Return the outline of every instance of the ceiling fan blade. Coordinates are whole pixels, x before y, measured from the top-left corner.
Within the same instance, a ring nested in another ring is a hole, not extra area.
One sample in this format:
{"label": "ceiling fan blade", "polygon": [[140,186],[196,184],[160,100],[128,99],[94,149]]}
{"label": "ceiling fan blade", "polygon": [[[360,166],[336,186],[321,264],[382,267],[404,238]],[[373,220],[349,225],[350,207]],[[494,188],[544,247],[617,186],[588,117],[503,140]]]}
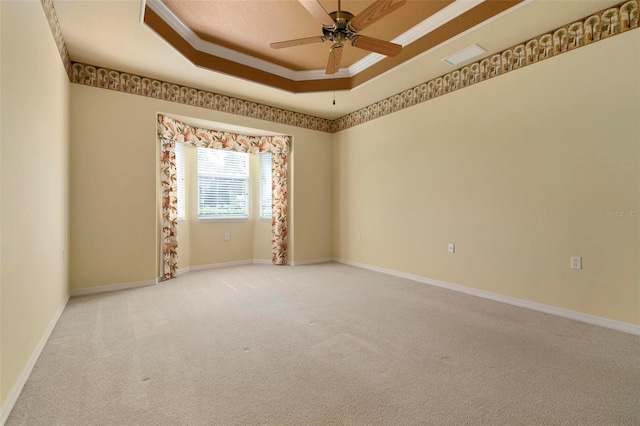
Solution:
{"label": "ceiling fan blade", "polygon": [[334,46],[331,48],[326,69],[326,74],[330,75],[339,72],[340,63],[343,51],[343,46],[339,45],[340,46]]}
{"label": "ceiling fan blade", "polygon": [[352,30],[359,31],[367,27],[378,20],[406,4],[406,0],[378,0],[374,3],[365,9],[354,17],[349,25]]}
{"label": "ceiling fan blade", "polygon": [[402,49],[402,45],[397,44],[382,40],[370,37],[357,35],[351,40],[351,44],[355,47],[366,50],[382,54],[388,56],[395,56],[400,53]]}
{"label": "ceiling fan blade", "polygon": [[322,6],[317,0],[298,0],[300,4],[324,26],[327,27],[335,27],[335,23],[333,20]]}
{"label": "ceiling fan blade", "polygon": [[324,42],[327,38],[320,36],[316,36],[314,37],[310,37],[304,38],[272,43],[270,45],[271,48],[276,49],[291,47],[319,42]]}

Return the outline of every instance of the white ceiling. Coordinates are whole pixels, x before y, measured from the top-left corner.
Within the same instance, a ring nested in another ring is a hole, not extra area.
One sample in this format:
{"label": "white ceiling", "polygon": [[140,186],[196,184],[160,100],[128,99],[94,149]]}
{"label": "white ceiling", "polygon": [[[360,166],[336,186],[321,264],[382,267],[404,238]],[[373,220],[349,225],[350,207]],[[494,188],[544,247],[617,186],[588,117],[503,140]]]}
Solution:
{"label": "white ceiling", "polygon": [[[141,0],[110,1],[102,0],[53,0],[71,60],[159,79],[325,118],[334,119],[374,103],[381,99],[418,85],[454,69],[441,60],[446,57],[473,44],[478,44],[487,50],[488,55],[618,3],[610,0],[529,0],[441,45],[350,91],[336,92],[336,105],[332,104],[332,92],[295,94],[196,67],[144,24],[140,19],[144,4]],[[255,1],[296,1],[292,0],[236,0],[245,3]]]}

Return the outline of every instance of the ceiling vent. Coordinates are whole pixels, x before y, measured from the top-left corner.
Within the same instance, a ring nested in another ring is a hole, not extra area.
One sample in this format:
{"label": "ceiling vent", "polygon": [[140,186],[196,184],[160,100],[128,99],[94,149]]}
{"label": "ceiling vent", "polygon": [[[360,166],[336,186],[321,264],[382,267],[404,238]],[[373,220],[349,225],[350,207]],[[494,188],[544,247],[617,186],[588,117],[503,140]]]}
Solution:
{"label": "ceiling vent", "polygon": [[476,57],[487,52],[485,49],[478,45],[474,44],[466,48],[443,59],[443,61],[452,66],[455,66],[466,61]]}

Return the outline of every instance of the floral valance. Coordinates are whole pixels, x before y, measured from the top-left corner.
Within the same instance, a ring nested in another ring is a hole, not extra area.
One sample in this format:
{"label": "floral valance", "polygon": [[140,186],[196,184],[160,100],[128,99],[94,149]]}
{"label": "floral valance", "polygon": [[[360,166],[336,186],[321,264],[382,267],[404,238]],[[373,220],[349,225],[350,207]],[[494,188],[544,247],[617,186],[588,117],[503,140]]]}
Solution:
{"label": "floral valance", "polygon": [[161,114],[158,117],[158,138],[187,144],[192,146],[251,153],[261,153],[268,152],[274,154],[288,154],[290,145],[290,136],[281,135],[271,136],[249,136],[238,134],[218,131],[210,129],[195,127]]}

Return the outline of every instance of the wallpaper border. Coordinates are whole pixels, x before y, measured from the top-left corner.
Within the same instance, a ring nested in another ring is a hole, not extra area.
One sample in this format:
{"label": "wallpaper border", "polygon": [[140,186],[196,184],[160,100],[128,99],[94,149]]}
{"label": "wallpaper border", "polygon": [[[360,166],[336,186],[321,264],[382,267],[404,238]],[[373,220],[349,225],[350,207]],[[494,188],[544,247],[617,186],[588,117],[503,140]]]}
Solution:
{"label": "wallpaper border", "polygon": [[638,28],[638,0],[628,0],[552,30],[487,56],[480,60],[459,68],[348,114],[335,120],[332,127],[334,132],[338,132],[409,107],[473,85],[541,61],[611,37]]}
{"label": "wallpaper border", "polygon": [[53,3],[53,0],[41,0],[42,6],[59,53],[64,67],[70,80],[71,78],[71,70],[72,62],[65,43]]}
{"label": "wallpaper border", "polygon": [[329,133],[335,133],[479,83],[519,69],[637,28],[639,21],[638,0],[628,0],[557,28],[425,82],[334,120],[327,119],[204,90],[120,71],[72,61],[65,44],[52,0],[41,0],[62,60],[71,82],[96,87],[160,99],[253,118]]}
{"label": "wallpaper border", "polygon": [[75,83],[160,99],[253,118],[299,127],[326,132],[333,133],[333,125],[334,121],[243,99],[156,79],[72,61],[70,81]]}

